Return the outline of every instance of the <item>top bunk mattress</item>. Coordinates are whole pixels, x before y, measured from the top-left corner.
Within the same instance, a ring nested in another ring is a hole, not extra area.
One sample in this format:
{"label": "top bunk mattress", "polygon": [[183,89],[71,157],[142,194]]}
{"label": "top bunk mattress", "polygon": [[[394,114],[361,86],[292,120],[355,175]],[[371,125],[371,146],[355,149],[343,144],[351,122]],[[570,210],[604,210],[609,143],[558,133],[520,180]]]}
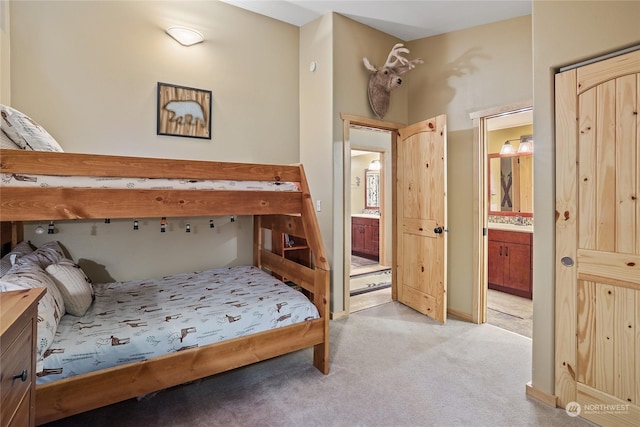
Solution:
{"label": "top bunk mattress", "polygon": [[44,355],[43,368],[37,375],[37,383],[41,384],[94,371],[252,334],[313,319],[320,318],[317,308],[300,292],[253,265],[176,274],[157,279],[126,281],[94,285],[96,299],[83,317],[66,315],[61,318],[53,343]]}
{"label": "top bunk mattress", "polygon": [[249,181],[219,180],[185,179],[157,178],[100,177],[78,176],[64,176],[29,174],[2,174],[1,178],[2,186],[11,187],[69,188],[108,188],[115,189],[190,190],[223,190],[246,191],[300,191],[299,185],[295,182],[271,181]]}

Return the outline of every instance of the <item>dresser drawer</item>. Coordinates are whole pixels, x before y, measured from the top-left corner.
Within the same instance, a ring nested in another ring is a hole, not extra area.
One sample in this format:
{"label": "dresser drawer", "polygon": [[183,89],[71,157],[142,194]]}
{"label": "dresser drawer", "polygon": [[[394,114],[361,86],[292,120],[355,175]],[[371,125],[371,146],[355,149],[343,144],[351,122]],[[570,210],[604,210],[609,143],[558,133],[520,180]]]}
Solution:
{"label": "dresser drawer", "polygon": [[[2,353],[2,368],[0,390],[0,404],[2,420],[4,425],[5,420],[11,420],[14,414],[20,418],[20,413],[24,411],[26,406],[27,416],[28,421],[28,416],[30,401],[28,394],[32,384],[33,330],[32,323],[32,319],[27,319],[28,321],[22,324],[22,328],[13,342],[7,343],[3,342]],[[23,371],[26,371],[25,382],[19,377]],[[19,406],[23,409],[17,412]],[[18,379],[13,377],[18,375]]]}

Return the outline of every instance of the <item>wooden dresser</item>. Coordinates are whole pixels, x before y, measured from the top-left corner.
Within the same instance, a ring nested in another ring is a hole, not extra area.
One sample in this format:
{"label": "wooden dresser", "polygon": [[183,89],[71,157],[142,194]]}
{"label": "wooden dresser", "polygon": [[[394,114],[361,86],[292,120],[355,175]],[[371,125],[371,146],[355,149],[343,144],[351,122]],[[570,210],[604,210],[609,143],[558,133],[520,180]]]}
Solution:
{"label": "wooden dresser", "polygon": [[35,378],[36,356],[37,316],[38,302],[47,290],[43,288],[25,290],[0,293],[0,350],[1,354],[0,365],[0,423],[2,427],[9,426],[22,427],[35,425]]}

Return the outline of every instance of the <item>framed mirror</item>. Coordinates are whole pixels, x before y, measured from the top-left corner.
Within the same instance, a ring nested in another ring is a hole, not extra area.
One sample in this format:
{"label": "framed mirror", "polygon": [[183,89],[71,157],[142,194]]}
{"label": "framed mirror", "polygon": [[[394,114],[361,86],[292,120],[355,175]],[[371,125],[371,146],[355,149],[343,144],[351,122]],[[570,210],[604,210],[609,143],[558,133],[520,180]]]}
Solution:
{"label": "framed mirror", "polygon": [[378,209],[380,206],[380,170],[375,170],[365,169],[365,181],[364,185],[365,195],[365,209]]}
{"label": "framed mirror", "polygon": [[489,195],[489,215],[508,215],[533,216],[533,157],[531,153],[516,153],[512,154],[488,154]]}

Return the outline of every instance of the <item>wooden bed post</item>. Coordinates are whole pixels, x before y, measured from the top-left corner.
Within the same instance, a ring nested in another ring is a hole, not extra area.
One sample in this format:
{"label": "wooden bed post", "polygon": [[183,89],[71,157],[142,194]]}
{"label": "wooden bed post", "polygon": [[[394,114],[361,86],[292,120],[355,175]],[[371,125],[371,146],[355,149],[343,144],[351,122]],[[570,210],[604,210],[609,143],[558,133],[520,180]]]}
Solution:
{"label": "wooden bed post", "polygon": [[314,346],[314,366],[326,375],[329,371],[329,322],[330,308],[329,304],[330,282],[330,269],[324,246],[311,195],[303,165],[300,164],[301,185],[302,195],[302,220],[306,238],[311,250],[314,255],[315,271],[315,282],[314,303],[320,312],[321,317],[326,319],[324,331],[325,337],[322,343]]}

